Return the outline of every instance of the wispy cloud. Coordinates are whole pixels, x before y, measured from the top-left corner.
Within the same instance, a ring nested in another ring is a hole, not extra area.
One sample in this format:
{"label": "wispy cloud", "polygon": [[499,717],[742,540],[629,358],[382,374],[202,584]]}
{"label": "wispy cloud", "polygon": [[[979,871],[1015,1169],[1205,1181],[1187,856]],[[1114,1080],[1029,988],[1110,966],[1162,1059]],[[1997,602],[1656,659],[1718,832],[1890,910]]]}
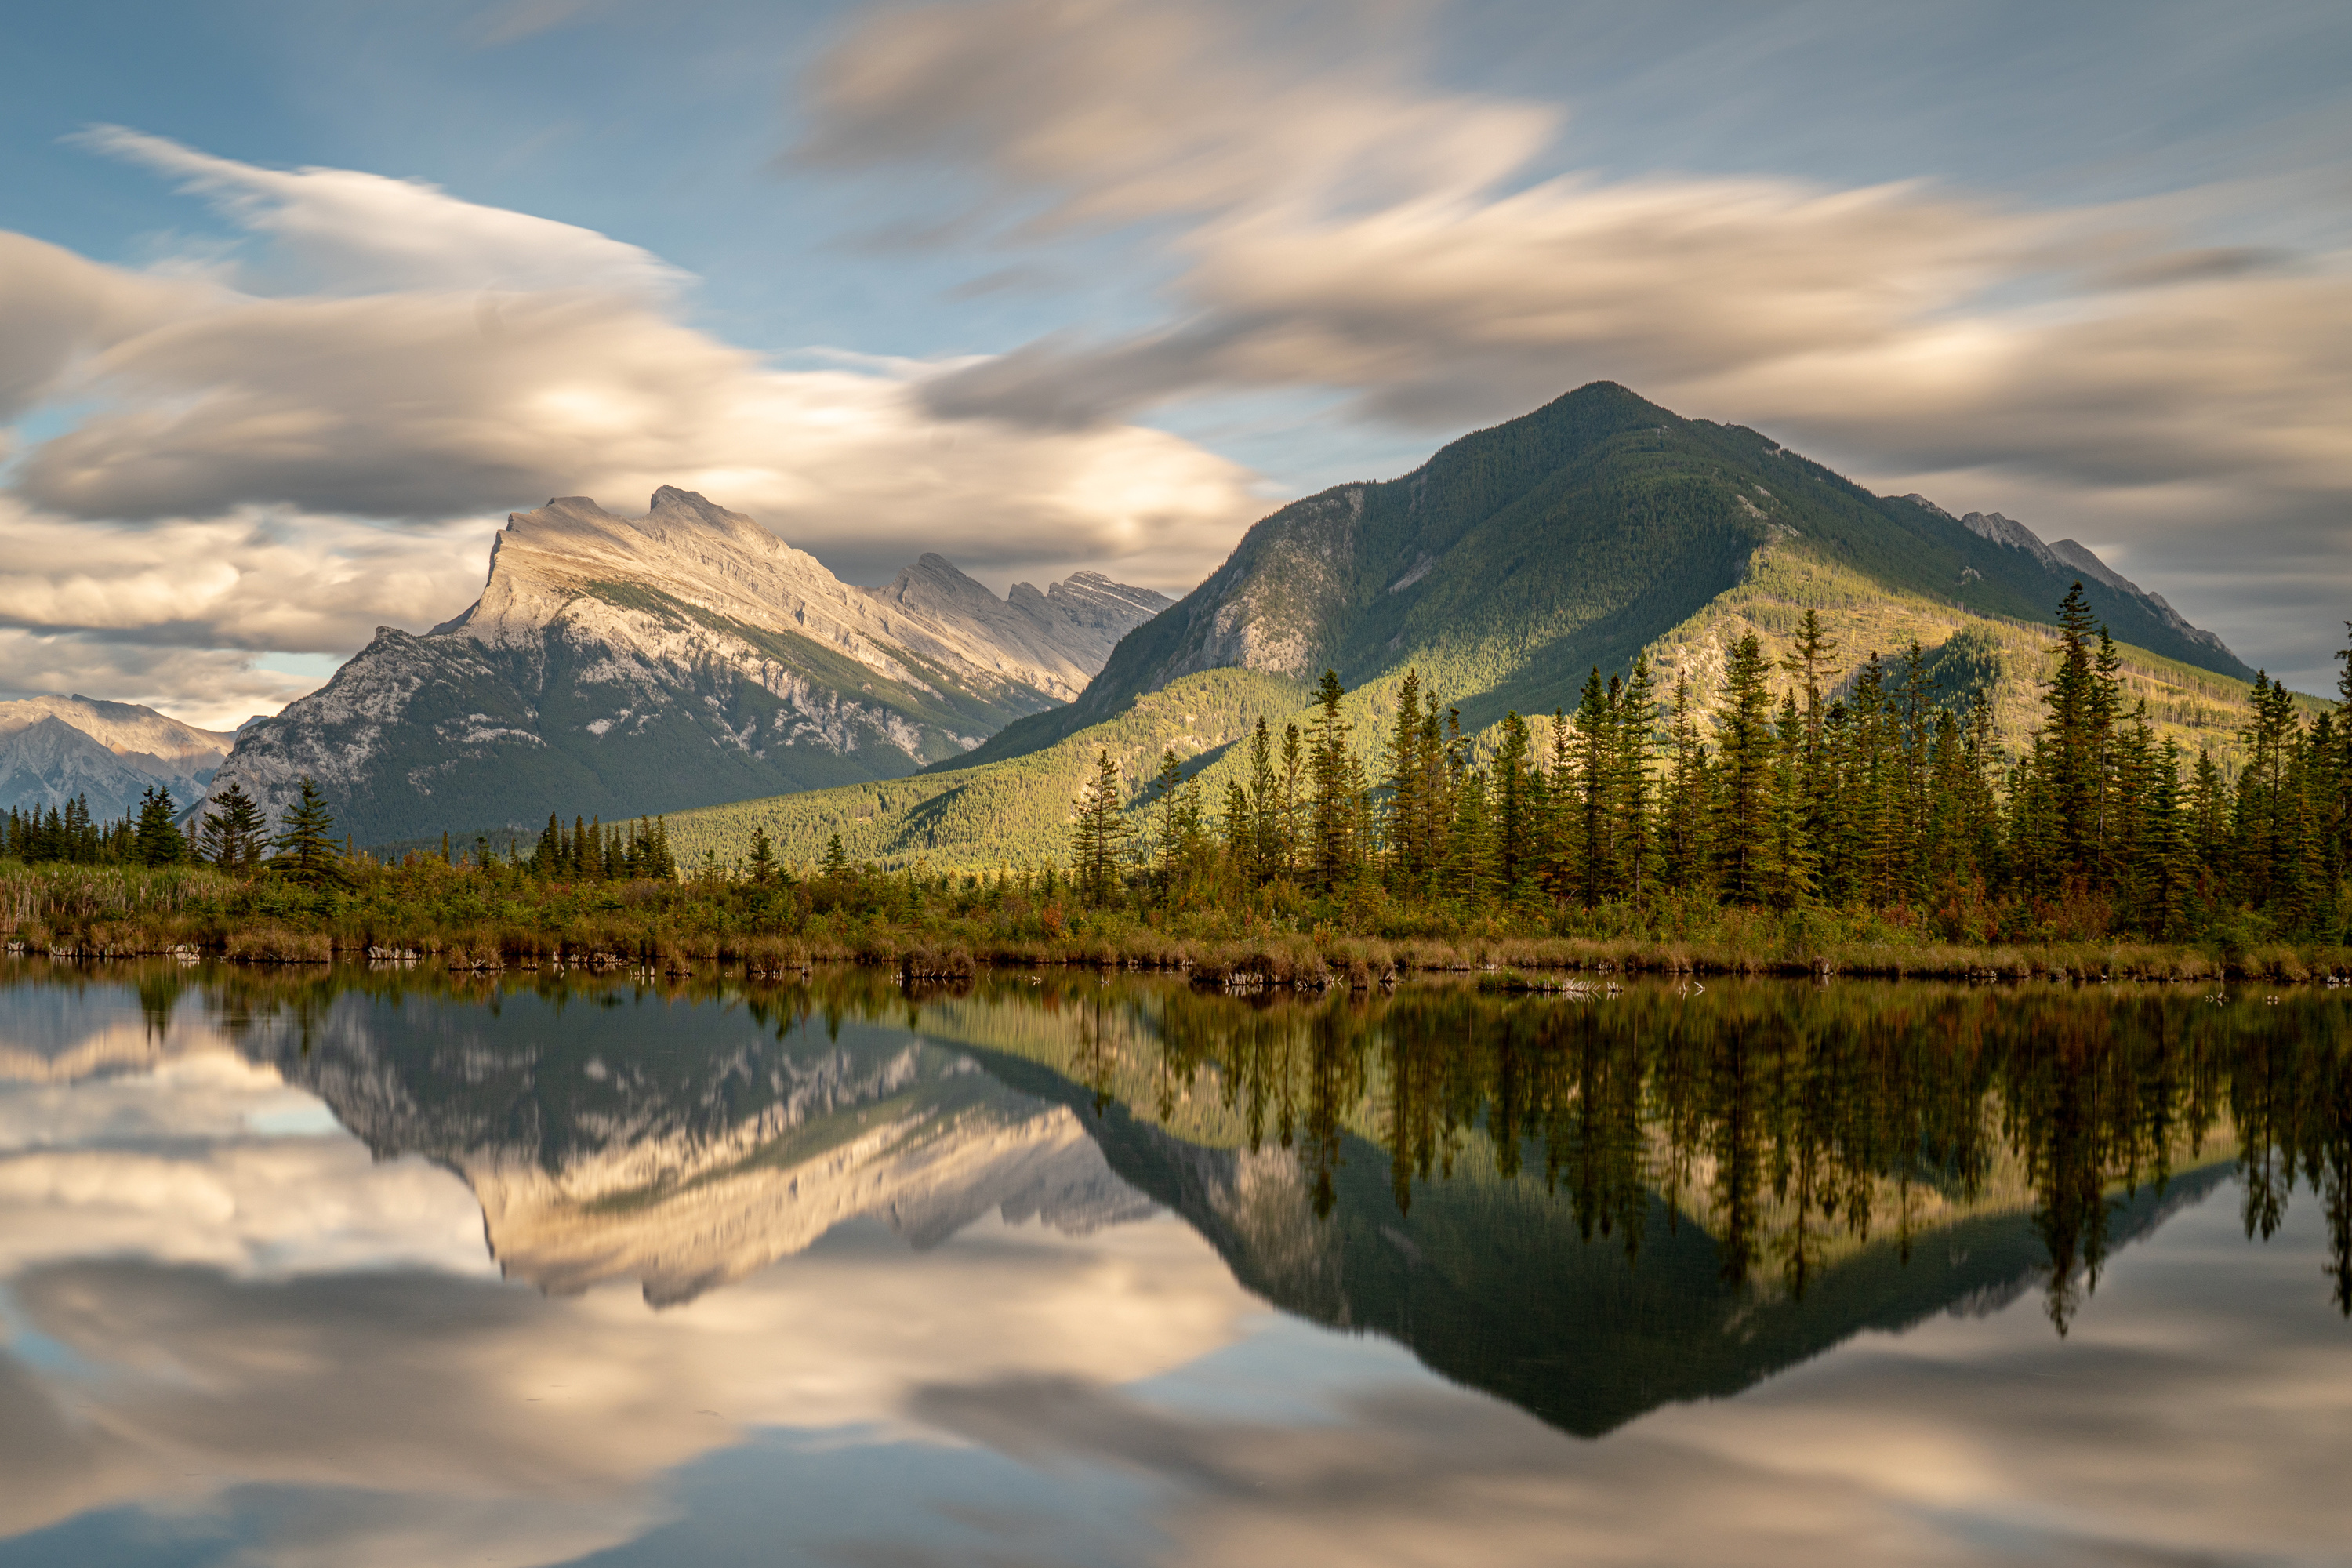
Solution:
{"label": "wispy cloud", "polygon": [[[1160,324],[1106,338],[1059,332],[927,384],[935,412],[1066,429],[1133,418],[1179,398],[1265,388],[1337,389],[1357,418],[1443,431],[1509,416],[1585,380],[1614,378],[1686,412],[1759,426],[1883,477],[1976,471],[2084,498],[2167,483],[2223,489],[2235,524],[2260,519],[2289,557],[2321,552],[2308,518],[2352,499],[2352,276],[2339,258],[2188,237],[2221,198],[2208,191],[2122,205],[2053,209],[1912,183],[1841,189],[1794,178],[1617,177],[1546,172],[1573,158],[1573,134],[1556,107],[1416,87],[1403,50],[1342,43],[1310,26],[1270,33],[1262,16],[1219,5],[1116,0],[983,0],[873,18],[815,68],[806,159],[956,166],[1044,223],[1133,222],[1178,265]],[[2146,540],[2173,585],[2242,552],[2242,535],[2151,525]],[[2190,587],[2179,595],[2207,612],[2244,608]]]}

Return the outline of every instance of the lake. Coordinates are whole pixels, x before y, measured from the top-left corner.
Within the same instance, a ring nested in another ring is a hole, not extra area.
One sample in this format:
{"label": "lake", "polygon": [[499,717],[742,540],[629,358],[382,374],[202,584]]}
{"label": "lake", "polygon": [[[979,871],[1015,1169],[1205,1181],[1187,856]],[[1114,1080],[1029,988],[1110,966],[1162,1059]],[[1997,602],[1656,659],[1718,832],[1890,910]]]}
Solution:
{"label": "lake", "polygon": [[940,989],[860,969],[782,984],[572,974],[10,961],[0,967],[0,1568],[31,1564],[2302,1563],[2352,1563],[2352,989],[1642,980],[1537,996],[1441,984],[1328,996],[1235,996],[1143,976],[1004,973]]}

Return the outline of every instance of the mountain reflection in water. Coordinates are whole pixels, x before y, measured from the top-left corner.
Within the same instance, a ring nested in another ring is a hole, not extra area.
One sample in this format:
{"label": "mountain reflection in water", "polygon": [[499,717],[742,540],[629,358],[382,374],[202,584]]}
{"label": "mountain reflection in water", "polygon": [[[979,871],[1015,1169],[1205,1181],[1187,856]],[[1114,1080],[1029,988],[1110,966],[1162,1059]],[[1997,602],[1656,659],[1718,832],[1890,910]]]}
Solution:
{"label": "mountain reflection in water", "polygon": [[[194,1037],[227,1042],[243,1071],[309,1091],[381,1162],[417,1154],[465,1182],[499,1270],[557,1297],[626,1280],[656,1308],[683,1305],[864,1226],[925,1250],[988,1218],[1081,1237],[1171,1212],[1206,1241],[1240,1286],[1299,1320],[1388,1339],[1449,1380],[1500,1397],[1562,1432],[1594,1437],[1671,1404],[1727,1397],[1870,1330],[1990,1314],[2033,1294],[2057,1337],[2075,1325],[2117,1250],[2226,1184],[2237,1184],[2247,1235],[2271,1237],[2294,1205],[2315,1205],[2326,1258],[2311,1294],[2352,1315],[2352,1037],[2342,992],[2209,996],[2182,988],[1751,983],[1633,984],[1612,997],[1570,1001],[1437,984],[1369,994],[1243,999],[1138,976],[1000,973],[952,989],[913,988],[870,969],[772,984],[152,964],[82,967],[15,964],[0,988],[0,1080],[71,1088],[159,1072]],[[374,1287],[348,1275],[269,1295],[276,1331],[299,1341],[302,1321],[433,1294],[404,1274]],[[1003,1411],[968,1389],[917,1401],[944,1429],[981,1431]],[[78,1263],[73,1288],[99,1301],[151,1263]],[[14,1284],[28,1312],[63,1310],[64,1277],[31,1269]],[[138,1285],[147,1298],[187,1300],[225,1287],[185,1272]],[[1002,1398],[1065,1399],[1049,1380]],[[70,1135],[18,1129],[13,1149]]]}

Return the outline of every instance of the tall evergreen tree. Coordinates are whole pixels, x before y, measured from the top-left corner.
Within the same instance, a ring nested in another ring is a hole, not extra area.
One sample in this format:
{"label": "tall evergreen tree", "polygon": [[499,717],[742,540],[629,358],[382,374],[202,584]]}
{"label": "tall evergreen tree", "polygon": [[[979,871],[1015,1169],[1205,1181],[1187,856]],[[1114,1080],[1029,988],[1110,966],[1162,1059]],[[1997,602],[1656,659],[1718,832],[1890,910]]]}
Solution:
{"label": "tall evergreen tree", "polygon": [[1134,830],[1124,811],[1123,787],[1118,768],[1102,748],[1094,773],[1079,799],[1079,812],[1073,836],[1073,869],[1089,898],[1106,901],[1118,892],[1125,847]]}
{"label": "tall evergreen tree", "polygon": [[1726,694],[1717,722],[1719,777],[1713,824],[1714,851],[1717,876],[1727,896],[1740,903],[1757,903],[1768,896],[1767,858],[1770,831],[1770,802],[1776,746],[1771,726],[1766,662],[1757,633],[1750,631],[1736,644],[1726,668]]}
{"label": "tall evergreen tree", "polygon": [[157,785],[143,792],[134,831],[134,850],[141,863],[151,867],[176,864],[187,856],[187,842],[175,825],[176,805],[167,789]]}
{"label": "tall evergreen tree", "polygon": [[258,805],[234,783],[209,802],[198,829],[197,852],[201,858],[226,871],[249,872],[259,865],[265,842],[266,821]]}
{"label": "tall evergreen tree", "polygon": [[310,776],[300,777],[299,799],[280,818],[280,831],[272,841],[276,853],[268,864],[273,870],[304,885],[318,889],[341,880],[334,846],[334,822],[325,799]]}

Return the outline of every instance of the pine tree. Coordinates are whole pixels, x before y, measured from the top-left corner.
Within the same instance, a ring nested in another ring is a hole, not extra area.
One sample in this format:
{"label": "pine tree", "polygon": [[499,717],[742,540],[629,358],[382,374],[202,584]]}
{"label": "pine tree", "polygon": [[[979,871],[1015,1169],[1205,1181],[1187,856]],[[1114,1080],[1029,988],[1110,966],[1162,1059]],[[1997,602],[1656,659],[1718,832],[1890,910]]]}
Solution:
{"label": "pine tree", "polygon": [[310,776],[303,775],[299,782],[299,795],[297,803],[281,816],[279,834],[271,841],[277,852],[268,864],[273,870],[314,889],[341,881],[333,843],[333,819],[324,797]]}
{"label": "pine tree", "polygon": [[245,872],[254,869],[260,862],[266,822],[259,806],[235,783],[211,800],[199,827],[196,853],[203,859],[225,870]]}
{"label": "pine tree", "polygon": [[772,886],[778,879],[779,869],[772,842],[765,831],[763,824],[755,821],[751,847],[746,868],[751,883],[761,887]]}
{"label": "pine tree", "polygon": [[851,877],[851,864],[839,833],[835,832],[830,836],[823,862],[823,877],[836,891],[845,887]]}
{"label": "pine tree", "polygon": [[1759,637],[1751,630],[1736,645],[1726,669],[1726,695],[1717,725],[1719,758],[1719,779],[1713,826],[1716,865],[1726,895],[1736,901],[1753,904],[1766,897],[1766,858],[1770,830],[1769,807],[1775,746],[1770,726],[1765,660]]}
{"label": "pine tree", "polygon": [[1328,892],[1348,880],[1353,868],[1352,805],[1348,786],[1348,735],[1351,727],[1340,719],[1339,708],[1346,692],[1334,670],[1327,668],[1316,689],[1316,716],[1309,752],[1309,774],[1312,789],[1310,825],[1310,868],[1317,885]]}
{"label": "pine tree", "polygon": [[1686,677],[1678,675],[1670,712],[1668,740],[1673,760],[1661,808],[1659,833],[1662,877],[1668,886],[1687,890],[1698,890],[1712,887],[1708,816],[1711,765],[1698,731],[1698,720]]}
{"label": "pine tree", "polygon": [[1078,800],[1079,813],[1073,833],[1073,868],[1088,897],[1108,901],[1118,891],[1124,848],[1134,829],[1125,815],[1122,784],[1118,768],[1104,749],[1099,751],[1096,772]]}

